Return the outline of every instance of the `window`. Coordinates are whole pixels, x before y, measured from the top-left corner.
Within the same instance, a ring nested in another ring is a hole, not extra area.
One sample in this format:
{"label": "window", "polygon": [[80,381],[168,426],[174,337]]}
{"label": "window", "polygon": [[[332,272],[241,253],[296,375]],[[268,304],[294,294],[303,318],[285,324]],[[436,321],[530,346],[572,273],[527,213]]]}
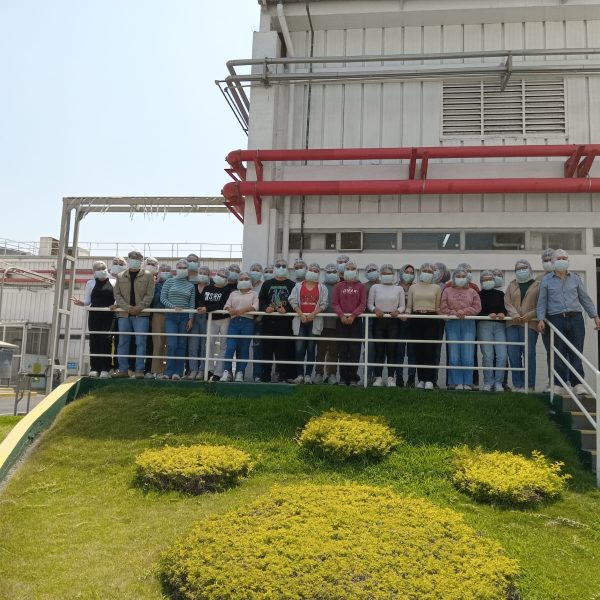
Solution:
{"label": "window", "polygon": [[521,250],[525,248],[525,233],[505,232],[483,232],[479,233],[467,232],[465,235],[465,250]]}
{"label": "window", "polygon": [[397,232],[387,232],[367,233],[366,231],[363,235],[363,249],[368,250],[397,250]]}
{"label": "window", "polygon": [[596,247],[600,247],[600,229],[594,229],[593,232],[593,245]]}
{"label": "window", "polygon": [[561,249],[569,251],[581,251],[583,248],[583,232],[549,231],[537,231],[531,233],[530,242],[531,250],[542,250],[546,248]]}
{"label": "window", "polygon": [[[305,233],[303,249],[306,250],[336,250],[336,233]],[[299,232],[290,232],[289,237],[289,250],[300,250],[300,246],[301,236]]]}
{"label": "window", "polygon": [[438,233],[428,232],[406,232],[402,234],[402,245],[403,249],[412,250],[453,250],[460,249],[460,234],[457,232],[446,233],[442,232]]}
{"label": "window", "polygon": [[505,89],[501,91],[499,81],[490,81],[443,83],[443,119],[442,128],[444,136],[470,137],[495,136],[521,136],[535,134],[566,134],[564,79],[538,80],[519,80],[511,79]]}
{"label": "window", "polygon": [[336,234],[334,233],[326,233],[325,236],[325,249],[331,250],[335,250],[337,246]]}
{"label": "window", "polygon": [[340,232],[340,250],[359,251],[363,249],[363,233],[359,231],[353,231],[349,232]]}

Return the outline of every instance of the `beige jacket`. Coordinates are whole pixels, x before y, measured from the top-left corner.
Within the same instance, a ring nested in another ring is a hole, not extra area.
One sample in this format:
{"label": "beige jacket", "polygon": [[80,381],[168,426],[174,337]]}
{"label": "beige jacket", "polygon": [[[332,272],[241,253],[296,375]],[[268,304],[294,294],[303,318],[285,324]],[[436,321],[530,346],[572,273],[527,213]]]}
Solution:
{"label": "beige jacket", "polygon": [[[153,299],[155,283],[153,274],[141,268],[134,280],[134,287],[136,306],[144,309],[150,307]],[[123,311],[117,311],[117,317],[124,317],[128,315],[127,311],[130,305],[130,296],[131,280],[129,271],[128,269],[118,274],[114,288],[115,303]]]}
{"label": "beige jacket", "polygon": [[[537,330],[538,322],[536,318],[536,311],[540,284],[539,280],[534,280],[523,299],[521,298],[521,294],[518,282],[514,279],[508,286],[505,292],[505,304],[507,311],[509,317],[513,318],[523,316],[527,317],[529,328]],[[518,324],[508,321],[506,326],[513,326]]]}

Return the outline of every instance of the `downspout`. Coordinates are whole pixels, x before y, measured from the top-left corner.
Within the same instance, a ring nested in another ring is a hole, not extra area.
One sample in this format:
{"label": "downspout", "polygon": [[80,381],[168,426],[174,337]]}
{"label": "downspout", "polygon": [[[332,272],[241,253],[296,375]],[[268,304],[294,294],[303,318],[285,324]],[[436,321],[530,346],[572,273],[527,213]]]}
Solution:
{"label": "downspout", "polygon": [[[291,200],[290,196],[284,196],[282,234],[282,257],[289,262],[289,241]],[[295,57],[295,51],[285,16],[283,5],[281,2],[277,4],[277,14],[287,50],[287,56]],[[288,142],[287,147],[293,147],[293,125],[295,106],[295,87],[293,84],[289,86],[289,97],[287,133]],[[293,70],[295,68],[292,64],[289,69]]]}

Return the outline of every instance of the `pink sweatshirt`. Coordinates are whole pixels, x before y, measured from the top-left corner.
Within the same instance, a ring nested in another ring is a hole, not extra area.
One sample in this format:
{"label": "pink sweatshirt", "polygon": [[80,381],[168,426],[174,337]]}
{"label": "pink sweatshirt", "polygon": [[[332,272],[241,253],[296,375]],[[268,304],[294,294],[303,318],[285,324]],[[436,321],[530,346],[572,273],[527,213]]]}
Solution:
{"label": "pink sweatshirt", "polygon": [[340,317],[346,314],[352,314],[357,316],[365,311],[367,300],[367,295],[365,286],[359,282],[342,281],[335,285],[333,292],[332,306],[335,313]]}
{"label": "pink sweatshirt", "polygon": [[478,292],[474,289],[470,287],[464,288],[452,286],[444,289],[442,293],[440,310],[442,314],[456,316],[458,310],[463,310],[465,314],[471,316],[478,315],[481,311],[481,302]]}

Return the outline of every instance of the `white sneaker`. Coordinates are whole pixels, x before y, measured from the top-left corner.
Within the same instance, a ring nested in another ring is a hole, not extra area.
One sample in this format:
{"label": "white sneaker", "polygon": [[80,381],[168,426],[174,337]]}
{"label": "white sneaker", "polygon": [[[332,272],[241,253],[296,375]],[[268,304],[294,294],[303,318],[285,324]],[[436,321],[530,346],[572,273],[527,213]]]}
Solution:
{"label": "white sneaker", "polygon": [[96,378],[99,376],[99,372],[97,371],[90,371],[89,373],[89,377]]}
{"label": "white sneaker", "polygon": [[320,374],[316,374],[314,377],[314,384],[319,384],[323,383],[323,376]]}
{"label": "white sneaker", "polygon": [[429,382],[425,382],[424,390],[433,390],[434,388],[434,386],[432,382],[428,381]]}
{"label": "white sneaker", "polygon": [[463,386],[463,390],[468,391],[472,391],[472,387],[470,385],[466,384],[464,385]]}
{"label": "white sneaker", "polygon": [[293,381],[294,384],[303,384],[304,382],[304,375],[298,375]]}
{"label": "white sneaker", "polygon": [[551,390],[551,388],[552,387],[548,386],[543,390],[543,394],[550,394]]}
{"label": "white sneaker", "polygon": [[181,379],[181,376],[177,374],[173,374],[171,377],[171,380],[177,381]]}
{"label": "white sneaker", "polygon": [[574,386],[573,391],[577,396],[584,395],[589,395],[588,391],[584,385],[582,384],[576,384],[578,385]]}
{"label": "white sneaker", "polygon": [[235,382],[244,382],[244,374],[242,371],[238,371],[235,376]]}
{"label": "white sneaker", "polygon": [[189,380],[193,380],[197,378],[198,372],[196,371],[191,371],[185,378]]}
{"label": "white sneaker", "polygon": [[259,377],[255,377],[254,380],[255,383],[261,383],[261,378]]}
{"label": "white sneaker", "polygon": [[165,380],[170,378],[166,375],[167,374],[162,373],[158,374],[157,373],[156,379],[159,380]]}
{"label": "white sneaker", "polygon": [[312,384],[312,379],[310,375],[306,374],[304,377],[304,383],[307,384]]}
{"label": "white sneaker", "polygon": [[424,389],[425,387],[425,383],[421,381],[419,381],[416,386],[417,389]]}
{"label": "white sneaker", "polygon": [[485,384],[482,389],[483,392],[491,392],[492,390],[492,386],[489,384]]}
{"label": "white sneaker", "polygon": [[455,390],[461,390],[461,392],[464,388],[463,384],[457,384],[455,388]]}
{"label": "white sneaker", "polygon": [[100,375],[99,377],[103,379],[108,378],[110,378],[110,375],[108,371],[101,371]]}
{"label": "white sneaker", "polygon": [[331,374],[327,379],[327,383],[331,385],[335,385],[338,383],[335,375]]}
{"label": "white sneaker", "polygon": [[376,377],[373,382],[373,387],[381,387],[383,386],[382,377]]}
{"label": "white sneaker", "polygon": [[387,387],[396,387],[396,381],[395,377],[388,377],[387,380]]}
{"label": "white sneaker", "polygon": [[556,385],[554,387],[554,395],[557,395],[566,397],[568,396],[568,392],[562,386]]}
{"label": "white sneaker", "polygon": [[228,382],[232,381],[232,376],[230,372],[226,370],[223,373],[223,374],[220,379],[221,382]]}
{"label": "white sneaker", "polygon": [[154,379],[155,377],[156,376],[152,373],[148,372],[149,373],[145,373],[144,378],[147,379]]}
{"label": "white sneaker", "polygon": [[497,392],[504,392],[504,387],[502,383],[496,383],[494,386],[494,391]]}
{"label": "white sneaker", "polygon": [[513,391],[513,392],[518,393],[524,393],[525,391],[526,390],[522,387],[518,388],[514,388]]}

